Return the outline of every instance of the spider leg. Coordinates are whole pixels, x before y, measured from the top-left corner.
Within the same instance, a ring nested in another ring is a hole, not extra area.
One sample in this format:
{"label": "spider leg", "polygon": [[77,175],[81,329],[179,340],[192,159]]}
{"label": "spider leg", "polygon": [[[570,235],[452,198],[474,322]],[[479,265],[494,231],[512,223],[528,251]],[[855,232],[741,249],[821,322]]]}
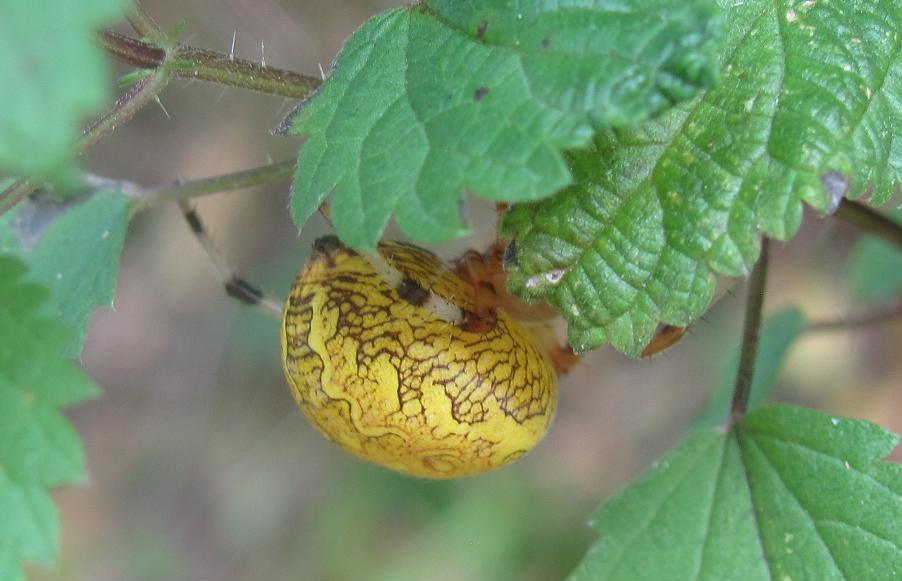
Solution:
{"label": "spider leg", "polygon": [[206,230],[195,209],[190,206],[187,201],[181,200],[178,205],[187,223],[214,267],[225,289],[227,295],[255,308],[268,316],[281,320],[282,314],[282,303],[266,295],[255,286],[236,274],[228,265],[223,257],[219,252]]}
{"label": "spider leg", "polygon": [[552,325],[546,322],[532,322],[527,325],[530,330],[545,349],[548,354],[554,368],[558,375],[566,375],[579,362],[580,356],[574,352],[571,346],[567,342],[561,343]]}

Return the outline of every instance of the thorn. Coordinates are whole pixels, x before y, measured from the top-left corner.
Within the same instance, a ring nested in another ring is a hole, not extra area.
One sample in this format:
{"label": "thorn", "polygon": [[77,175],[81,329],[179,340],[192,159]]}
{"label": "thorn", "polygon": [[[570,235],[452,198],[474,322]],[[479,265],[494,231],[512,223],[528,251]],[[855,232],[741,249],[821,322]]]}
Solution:
{"label": "thorn", "polygon": [[156,102],[163,112],[167,119],[171,119],[171,117],[167,110],[160,99],[159,96],[154,96],[154,98]]}
{"label": "thorn", "polygon": [[319,70],[321,77],[322,81],[326,79],[326,76],[323,68],[321,63],[318,63]]}
{"label": "thorn", "polygon": [[233,32],[233,37],[231,42],[231,46],[229,54],[229,60],[233,62],[235,55],[235,49],[237,34],[237,27]]}
{"label": "thorn", "polygon": [[266,68],[265,48],[264,41],[261,40],[261,64],[262,68]]}

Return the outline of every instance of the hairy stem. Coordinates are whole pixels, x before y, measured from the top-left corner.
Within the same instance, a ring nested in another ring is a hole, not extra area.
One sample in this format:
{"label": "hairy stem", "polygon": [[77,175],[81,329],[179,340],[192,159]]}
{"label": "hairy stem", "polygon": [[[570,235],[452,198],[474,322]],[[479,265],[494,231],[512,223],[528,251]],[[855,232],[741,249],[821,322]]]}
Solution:
{"label": "hairy stem", "polygon": [[155,188],[143,189],[129,188],[131,194],[139,200],[136,206],[135,212],[154,206],[173,201],[180,201],[205,195],[278,183],[290,180],[293,174],[296,160],[290,159],[238,172],[191,181],[181,181],[168,185]]}
{"label": "hairy stem", "polygon": [[99,36],[99,43],[112,57],[119,61],[129,65],[144,69],[155,69],[163,65],[166,59],[166,51],[162,47],[110,31],[102,31]]}
{"label": "hairy stem", "polygon": [[746,309],[739,365],[731,408],[730,427],[735,426],[746,413],[754,374],[754,366],[758,347],[763,308],[769,258],[769,240],[765,237],[762,241],[760,258],[755,266],[751,276],[746,304]]}
{"label": "hairy stem", "polygon": [[[162,67],[140,81],[119,97],[112,108],[90,124],[76,142],[76,151],[79,156],[86,150],[100,141],[118,127],[129,120],[147,104],[156,99],[171,77],[168,67]],[[29,179],[19,179],[0,194],[0,216],[41,187],[41,182]]]}
{"label": "hairy stem", "polygon": [[[169,58],[178,65],[173,67],[173,74],[178,77],[199,79],[282,97],[301,99],[310,95],[321,83],[321,79],[241,59],[230,55],[188,46],[177,46]],[[100,44],[116,59],[138,68],[153,69],[160,67],[166,57],[165,51],[156,45],[110,31],[103,31],[100,37]]]}
{"label": "hairy stem", "polygon": [[902,249],[902,225],[894,220],[859,202],[847,200],[849,199],[842,199],[834,216],[868,233],[878,237]]}
{"label": "hairy stem", "polygon": [[140,0],[132,0],[131,6],[126,12],[126,18],[131,26],[141,37],[156,40],[162,40],[165,36],[162,30],[152,17],[143,9]]}
{"label": "hairy stem", "polygon": [[155,100],[168,83],[172,76],[167,67],[161,67],[134,85],[119,97],[112,108],[89,125],[85,130],[82,136],[76,143],[79,154],[103,139],[119,126],[130,119],[146,105]]}

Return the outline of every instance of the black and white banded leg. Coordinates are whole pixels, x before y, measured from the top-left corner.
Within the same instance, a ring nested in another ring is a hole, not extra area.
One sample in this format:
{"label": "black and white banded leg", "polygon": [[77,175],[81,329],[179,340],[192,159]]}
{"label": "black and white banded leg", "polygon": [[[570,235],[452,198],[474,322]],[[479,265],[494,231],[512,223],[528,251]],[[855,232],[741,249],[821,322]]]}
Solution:
{"label": "black and white banded leg", "polygon": [[266,295],[256,287],[236,274],[228,265],[213,243],[195,209],[191,207],[187,201],[179,201],[179,206],[189,226],[213,265],[225,289],[227,295],[259,310],[267,315],[280,320],[282,316],[282,303]]}

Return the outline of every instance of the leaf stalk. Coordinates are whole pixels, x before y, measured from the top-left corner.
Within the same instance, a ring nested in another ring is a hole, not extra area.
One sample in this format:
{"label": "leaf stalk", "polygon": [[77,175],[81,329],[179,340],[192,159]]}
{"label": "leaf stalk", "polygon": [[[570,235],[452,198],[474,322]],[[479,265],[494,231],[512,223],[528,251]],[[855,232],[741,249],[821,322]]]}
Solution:
{"label": "leaf stalk", "polygon": [[769,238],[762,238],[760,257],[752,272],[747,296],[745,318],[739,364],[731,408],[729,424],[731,428],[739,423],[747,411],[752,383],[761,327],[769,258]]}
{"label": "leaf stalk", "polygon": [[151,207],[157,206],[165,203],[185,200],[206,195],[267,185],[290,180],[293,174],[296,163],[295,159],[290,159],[237,172],[191,181],[179,181],[172,184],[154,188],[127,188],[126,191],[138,199],[135,212]]}
{"label": "leaf stalk", "polygon": [[852,225],[861,230],[878,237],[902,249],[902,224],[899,223],[864,204],[857,201],[853,201],[843,198],[833,216]]}

